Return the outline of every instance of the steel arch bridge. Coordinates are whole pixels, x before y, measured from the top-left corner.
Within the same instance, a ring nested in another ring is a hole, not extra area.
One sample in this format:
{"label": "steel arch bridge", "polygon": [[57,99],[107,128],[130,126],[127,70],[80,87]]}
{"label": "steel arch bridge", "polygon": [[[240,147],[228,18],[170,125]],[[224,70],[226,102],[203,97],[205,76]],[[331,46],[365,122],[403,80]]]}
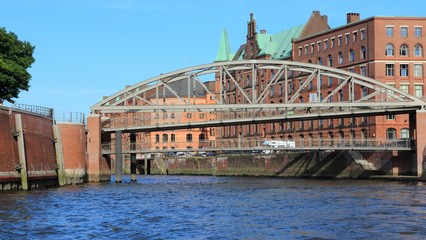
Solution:
{"label": "steel arch bridge", "polygon": [[[110,125],[102,130],[109,133],[118,130],[125,132],[147,132],[164,130],[239,125],[258,123],[268,123],[320,119],[331,119],[346,117],[369,116],[409,113],[424,109],[426,105],[424,101],[409,94],[379,81],[347,71],[325,66],[291,61],[261,60],[246,60],[242,61],[219,62],[186,68],[157,76],[130,86],[104,99],[91,107],[92,113],[112,116]],[[206,119],[197,121],[191,120],[175,119],[173,123],[160,121],[159,114],[170,114],[183,112],[207,112],[214,113],[214,119]],[[209,97],[211,101],[198,104],[197,99],[204,94]],[[173,102],[167,103],[166,98],[174,98]],[[274,88],[279,90],[279,98],[275,92]]]}

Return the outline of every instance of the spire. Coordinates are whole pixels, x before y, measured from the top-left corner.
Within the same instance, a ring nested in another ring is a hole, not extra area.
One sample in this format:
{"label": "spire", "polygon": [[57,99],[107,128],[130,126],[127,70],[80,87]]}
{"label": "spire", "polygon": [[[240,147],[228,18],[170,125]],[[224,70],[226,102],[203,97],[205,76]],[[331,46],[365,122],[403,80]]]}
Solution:
{"label": "spire", "polygon": [[219,46],[218,52],[216,57],[215,62],[225,61],[229,61],[231,57],[231,52],[228,38],[228,34],[226,29],[223,29],[222,32],[220,41]]}

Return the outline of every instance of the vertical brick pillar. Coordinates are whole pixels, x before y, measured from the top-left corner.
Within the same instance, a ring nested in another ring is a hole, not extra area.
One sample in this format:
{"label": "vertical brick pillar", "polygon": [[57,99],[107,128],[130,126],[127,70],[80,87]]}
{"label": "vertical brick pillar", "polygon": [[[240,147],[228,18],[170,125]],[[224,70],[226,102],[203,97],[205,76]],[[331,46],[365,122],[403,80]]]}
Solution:
{"label": "vertical brick pillar", "polygon": [[87,170],[88,182],[100,182],[100,175],[102,155],[101,142],[101,119],[100,115],[93,114],[88,116],[87,121],[88,134],[87,135],[87,147],[88,155]]}
{"label": "vertical brick pillar", "polygon": [[[416,141],[417,169],[417,176],[422,176],[423,172],[423,164],[425,160],[426,150],[426,130],[425,132],[426,126],[426,111],[422,110],[416,112],[416,116],[415,120],[416,126],[416,133],[414,137]],[[412,121],[411,117],[410,119],[410,123]]]}

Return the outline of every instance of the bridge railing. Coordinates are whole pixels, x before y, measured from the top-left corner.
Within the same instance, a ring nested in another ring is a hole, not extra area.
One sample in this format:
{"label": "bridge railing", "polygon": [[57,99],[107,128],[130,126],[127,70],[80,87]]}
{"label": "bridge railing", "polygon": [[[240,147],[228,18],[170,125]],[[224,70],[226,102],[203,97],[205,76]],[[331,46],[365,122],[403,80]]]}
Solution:
{"label": "bridge railing", "polygon": [[[282,108],[278,107],[274,110],[244,109],[240,109],[231,111],[227,110],[217,110],[213,112],[209,111],[205,112],[175,112],[153,113],[134,113],[111,116],[109,122],[109,128],[119,128],[128,127],[147,126],[170,125],[177,123],[184,123],[207,122],[214,120],[225,120],[245,119],[264,118],[281,116],[293,118],[298,117],[302,118],[308,116],[323,114],[344,113],[351,113],[355,111],[375,111],[378,109],[391,109],[393,106],[382,106],[378,105],[366,107],[368,106],[345,106],[343,101],[341,106],[325,106],[321,105],[317,106],[307,105],[302,107]],[[200,105],[200,110],[204,107]]]}
{"label": "bridge railing", "polygon": [[[284,150],[288,151],[295,150],[310,150],[314,149],[321,150],[403,150],[411,150],[414,146],[414,142],[410,139],[396,139],[392,140],[364,139],[343,140],[339,139],[318,139],[288,140],[270,139],[265,141],[265,139],[248,140],[248,139],[229,138],[229,139],[202,141],[196,142],[199,144],[193,144],[192,142],[150,142],[122,143],[122,153],[136,152],[140,153],[147,152],[161,152],[214,151],[227,151],[234,150],[255,151],[272,150],[277,151]],[[102,151],[104,154],[115,153],[115,142],[110,143],[102,143]],[[276,145],[264,143],[272,141],[281,142]],[[180,147],[188,145],[191,143],[194,148]]]}

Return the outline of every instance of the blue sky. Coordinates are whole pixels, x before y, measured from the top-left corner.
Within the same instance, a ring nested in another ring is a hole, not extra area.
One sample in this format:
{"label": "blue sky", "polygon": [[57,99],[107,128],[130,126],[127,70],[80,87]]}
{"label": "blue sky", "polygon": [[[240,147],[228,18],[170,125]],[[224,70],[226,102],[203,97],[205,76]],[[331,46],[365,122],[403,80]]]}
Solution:
{"label": "blue sky", "polygon": [[346,12],[359,12],[362,19],[373,16],[426,16],[426,2],[422,0],[386,0],[359,0],[355,1],[343,0],[301,0],[295,1],[273,0],[264,1],[250,0],[84,0],[0,0],[0,26],[17,34],[20,39],[27,41],[36,46],[34,55],[36,61],[29,70],[32,76],[29,91],[21,92],[16,102],[54,108],[57,111],[64,111],[88,113],[91,106],[101,100],[102,96],[111,95],[125,87],[158,75],[183,68],[214,62],[222,29],[227,28],[232,51],[235,52],[245,40],[247,24],[251,10],[255,15],[259,29],[265,29],[271,34],[306,22],[314,9],[328,16],[329,25],[333,28],[346,24]]}

